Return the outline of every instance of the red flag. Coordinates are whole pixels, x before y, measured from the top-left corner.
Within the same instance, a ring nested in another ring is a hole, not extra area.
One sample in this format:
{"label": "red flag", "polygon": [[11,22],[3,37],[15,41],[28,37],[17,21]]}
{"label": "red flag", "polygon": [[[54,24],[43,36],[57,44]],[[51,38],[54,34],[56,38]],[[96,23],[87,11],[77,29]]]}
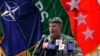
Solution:
{"label": "red flag", "polygon": [[76,40],[80,46],[82,50],[84,55],[92,51],[97,47],[100,42],[100,28],[99,30],[100,26],[99,24],[100,24],[99,20],[100,22],[100,5],[97,0],[61,0],[61,2],[67,13],[69,14],[71,27],[73,33],[76,39]]}

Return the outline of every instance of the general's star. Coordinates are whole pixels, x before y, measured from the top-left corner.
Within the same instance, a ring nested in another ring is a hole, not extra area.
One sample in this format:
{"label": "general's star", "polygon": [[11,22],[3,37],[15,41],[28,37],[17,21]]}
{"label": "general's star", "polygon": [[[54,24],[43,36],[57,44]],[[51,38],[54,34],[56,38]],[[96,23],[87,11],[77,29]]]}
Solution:
{"label": "general's star", "polygon": [[93,39],[93,36],[92,36],[94,32],[94,30],[90,30],[87,26],[87,29],[83,32],[82,33],[84,36],[85,34],[85,40],[89,39],[89,38]]}
{"label": "general's star", "polygon": [[100,0],[97,0],[97,1],[100,6]]}
{"label": "general's star", "polygon": [[71,0],[71,2],[66,2],[66,4],[70,5],[70,11],[71,11],[75,8],[79,10],[78,3],[79,5],[80,0]]}
{"label": "general's star", "polygon": [[87,16],[88,15],[82,15],[82,13],[80,13],[79,16],[75,17],[74,17],[78,22],[78,26],[83,23],[86,24],[86,20],[85,20]]}

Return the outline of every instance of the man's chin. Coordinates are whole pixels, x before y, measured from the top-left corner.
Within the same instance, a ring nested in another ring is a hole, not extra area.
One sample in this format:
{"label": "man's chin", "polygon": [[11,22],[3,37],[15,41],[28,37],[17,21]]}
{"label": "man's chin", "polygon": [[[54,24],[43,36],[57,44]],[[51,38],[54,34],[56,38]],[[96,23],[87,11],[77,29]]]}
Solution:
{"label": "man's chin", "polygon": [[55,34],[50,34],[51,36],[55,36]]}

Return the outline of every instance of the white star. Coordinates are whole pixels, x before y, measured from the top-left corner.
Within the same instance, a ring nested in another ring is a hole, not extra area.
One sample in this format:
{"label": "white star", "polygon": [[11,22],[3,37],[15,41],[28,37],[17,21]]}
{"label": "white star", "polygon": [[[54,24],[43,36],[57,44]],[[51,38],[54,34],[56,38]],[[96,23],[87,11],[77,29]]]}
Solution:
{"label": "white star", "polygon": [[71,9],[70,7],[70,11],[71,11],[75,8],[79,10],[78,3],[79,5],[80,0],[71,0],[71,2],[66,2],[66,4],[70,5]]}
{"label": "white star", "polygon": [[97,0],[97,1],[100,6],[100,0]]}
{"label": "white star", "polygon": [[83,23],[86,24],[85,18],[86,20],[87,15],[82,15],[82,13],[80,13],[79,16],[73,18],[76,19],[78,22],[78,26]]}
{"label": "white star", "polygon": [[19,6],[18,6],[14,8],[10,7],[5,1],[6,8],[8,9],[4,9],[6,10],[0,15],[3,16],[9,16],[14,20],[12,21],[16,21],[15,18],[15,14],[14,14],[19,8]]}
{"label": "white star", "polygon": [[84,39],[86,40],[90,38],[93,39],[93,36],[92,36],[94,32],[94,30],[91,30],[87,27],[86,31],[82,32],[83,36],[84,34],[86,38]]}
{"label": "white star", "polygon": [[3,16],[9,13],[9,11],[5,10],[5,12],[0,15]]}

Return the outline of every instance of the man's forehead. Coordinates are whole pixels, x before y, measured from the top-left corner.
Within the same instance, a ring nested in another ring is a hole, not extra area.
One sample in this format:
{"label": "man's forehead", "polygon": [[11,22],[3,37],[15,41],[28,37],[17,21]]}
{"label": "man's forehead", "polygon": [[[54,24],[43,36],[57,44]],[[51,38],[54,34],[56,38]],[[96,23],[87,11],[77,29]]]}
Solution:
{"label": "man's forehead", "polygon": [[59,25],[61,23],[51,23],[48,25]]}

